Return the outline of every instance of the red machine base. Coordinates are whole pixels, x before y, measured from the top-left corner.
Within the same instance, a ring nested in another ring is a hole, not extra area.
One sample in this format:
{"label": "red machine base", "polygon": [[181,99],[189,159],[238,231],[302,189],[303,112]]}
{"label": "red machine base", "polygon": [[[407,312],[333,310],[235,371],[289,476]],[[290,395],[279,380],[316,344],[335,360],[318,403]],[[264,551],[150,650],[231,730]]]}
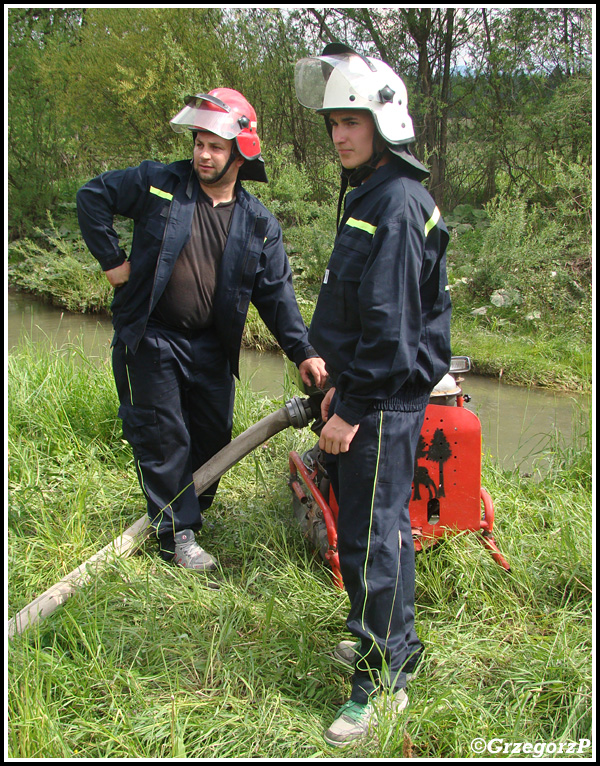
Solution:
{"label": "red machine base", "polygon": [[[509,571],[510,566],[499,550],[493,537],[494,511],[492,499],[487,491],[481,487],[481,424],[476,415],[465,408],[459,399],[458,406],[428,405],[417,449],[412,493],[409,506],[415,549],[418,551],[444,537],[461,532],[479,532],[478,538],[501,567]],[[290,486],[295,496],[306,512],[307,528],[325,524],[328,545],[322,546],[322,555],[331,567],[335,584],[339,587],[343,587],[337,550],[337,503],[328,481],[323,482],[318,467],[310,470],[296,451],[289,454]]]}

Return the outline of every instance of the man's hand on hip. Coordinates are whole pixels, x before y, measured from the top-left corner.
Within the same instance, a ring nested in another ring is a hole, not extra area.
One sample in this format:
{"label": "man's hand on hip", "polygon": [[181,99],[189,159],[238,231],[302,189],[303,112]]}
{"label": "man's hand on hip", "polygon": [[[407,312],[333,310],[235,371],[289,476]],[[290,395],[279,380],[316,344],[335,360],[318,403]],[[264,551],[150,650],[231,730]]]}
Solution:
{"label": "man's hand on hip", "polygon": [[114,289],[125,284],[129,280],[131,267],[129,261],[126,261],[119,266],[104,272],[108,280]]}

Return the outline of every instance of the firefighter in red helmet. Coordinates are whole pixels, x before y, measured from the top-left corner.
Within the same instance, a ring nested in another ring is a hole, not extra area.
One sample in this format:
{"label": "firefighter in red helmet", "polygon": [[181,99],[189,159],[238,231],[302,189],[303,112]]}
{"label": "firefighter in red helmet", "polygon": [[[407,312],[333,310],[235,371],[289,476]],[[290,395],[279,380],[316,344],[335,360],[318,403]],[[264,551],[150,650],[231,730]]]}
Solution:
{"label": "firefighter in red helmet", "polygon": [[[76,194],[81,233],[115,290],[111,308],[114,328],[113,365],[124,435],[132,447],[136,469],[161,557],[191,570],[210,570],[218,567],[214,557],[201,548],[195,538],[216,491],[218,482],[197,499],[192,474],[231,440],[234,396],[234,376],[238,376],[241,340],[250,300],[304,379],[323,386],[326,376],[323,364],[308,342],[306,327],[298,309],[280,227],[273,215],[239,183],[244,179],[267,182],[257,129],[256,112],[242,94],[226,87],[186,98],[184,107],[170,122],[173,131],[193,133],[193,159],[166,164],[147,160],[136,167],[106,172],[88,182]],[[122,249],[113,222],[117,214],[134,220],[133,239],[129,255]]]}

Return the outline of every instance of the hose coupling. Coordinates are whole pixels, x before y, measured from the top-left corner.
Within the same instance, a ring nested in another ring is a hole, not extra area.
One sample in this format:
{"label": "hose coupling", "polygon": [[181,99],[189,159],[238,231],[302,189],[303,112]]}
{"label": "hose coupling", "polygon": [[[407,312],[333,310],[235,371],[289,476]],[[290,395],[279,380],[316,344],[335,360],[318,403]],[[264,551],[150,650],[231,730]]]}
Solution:
{"label": "hose coupling", "polygon": [[285,405],[290,422],[293,427],[299,429],[306,427],[309,421],[313,416],[310,409],[310,403],[309,399],[303,399],[297,396],[296,396],[286,402]]}

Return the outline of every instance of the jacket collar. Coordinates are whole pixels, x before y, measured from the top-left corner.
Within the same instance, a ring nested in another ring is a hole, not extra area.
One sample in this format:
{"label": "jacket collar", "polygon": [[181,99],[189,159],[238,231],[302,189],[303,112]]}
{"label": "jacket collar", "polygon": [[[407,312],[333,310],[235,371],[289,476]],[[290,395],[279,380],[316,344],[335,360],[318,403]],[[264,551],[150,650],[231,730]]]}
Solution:
{"label": "jacket collar", "polygon": [[[178,177],[181,183],[186,184],[186,196],[190,199],[195,199],[197,196],[196,189],[200,190],[200,186],[190,161],[186,160],[180,160],[167,165],[167,170]],[[236,200],[247,212],[253,212],[249,203],[249,196],[238,178],[235,187],[235,196]]]}
{"label": "jacket collar", "polygon": [[393,177],[398,175],[398,169],[392,160],[376,170],[371,176],[358,187],[349,192],[346,198],[346,207],[357,199],[369,193],[378,186],[384,183]]}

